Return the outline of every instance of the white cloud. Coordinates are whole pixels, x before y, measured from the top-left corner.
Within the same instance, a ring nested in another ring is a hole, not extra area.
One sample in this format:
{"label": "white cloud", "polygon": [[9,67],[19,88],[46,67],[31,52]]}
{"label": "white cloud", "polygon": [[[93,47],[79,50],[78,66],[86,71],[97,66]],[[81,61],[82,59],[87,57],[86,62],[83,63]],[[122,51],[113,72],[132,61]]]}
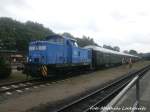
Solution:
{"label": "white cloud", "polygon": [[9,16],[21,21],[25,21],[29,20],[39,22],[50,28],[56,32],[59,33],[65,32],[69,32],[76,36],[80,36],[85,35],[92,37],[97,42],[100,44],[109,44],[115,46],[117,45],[121,47],[121,49],[134,49],[140,52],[150,52],[150,46],[149,44],[150,40],[150,9],[148,0],[92,0],[0,0],[0,16]]}

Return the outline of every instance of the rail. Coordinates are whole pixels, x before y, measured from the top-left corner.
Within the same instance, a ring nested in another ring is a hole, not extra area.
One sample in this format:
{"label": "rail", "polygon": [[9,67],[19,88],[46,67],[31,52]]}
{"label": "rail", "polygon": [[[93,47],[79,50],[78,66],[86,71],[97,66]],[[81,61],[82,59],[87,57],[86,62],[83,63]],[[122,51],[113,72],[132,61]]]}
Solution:
{"label": "rail", "polygon": [[139,75],[146,73],[144,72],[149,70],[149,66],[146,70],[134,77],[126,87],[124,87],[124,88],[116,97],[112,99],[110,103],[105,106],[102,111],[103,112],[113,112],[111,109],[117,105],[115,104],[119,104],[118,103],[123,97],[131,88],[135,86],[136,88],[135,93],[136,91],[136,100],[133,106],[133,108],[137,108],[135,109],[134,109],[130,112],[139,112],[138,108],[140,107],[140,80],[141,76]]}

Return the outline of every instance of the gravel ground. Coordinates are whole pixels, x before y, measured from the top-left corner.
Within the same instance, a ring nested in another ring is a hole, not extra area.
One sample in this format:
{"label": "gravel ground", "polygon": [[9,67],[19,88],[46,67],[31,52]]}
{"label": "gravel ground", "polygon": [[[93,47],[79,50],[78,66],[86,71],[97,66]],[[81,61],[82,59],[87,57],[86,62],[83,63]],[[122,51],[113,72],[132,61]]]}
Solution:
{"label": "gravel ground", "polygon": [[0,111],[5,112],[14,112],[31,111],[35,111],[35,106],[38,110],[40,106],[41,107],[47,106],[47,104],[53,104],[53,102],[55,103],[58,101],[62,101],[69,98],[85,92],[92,88],[99,86],[118,77],[122,76],[122,75],[127,73],[130,71],[139,69],[149,64],[150,64],[150,62],[146,61],[142,62],[138,62],[133,65],[132,69],[128,69],[130,68],[126,65],[124,65],[117,67],[106,69],[84,75],[76,76],[78,77],[73,77],[69,78],[64,81],[59,81],[48,86],[44,87],[40,87],[36,89],[31,90],[30,92],[26,92],[22,93],[24,95],[11,95],[14,97],[10,97],[6,100],[2,100],[0,103]]}

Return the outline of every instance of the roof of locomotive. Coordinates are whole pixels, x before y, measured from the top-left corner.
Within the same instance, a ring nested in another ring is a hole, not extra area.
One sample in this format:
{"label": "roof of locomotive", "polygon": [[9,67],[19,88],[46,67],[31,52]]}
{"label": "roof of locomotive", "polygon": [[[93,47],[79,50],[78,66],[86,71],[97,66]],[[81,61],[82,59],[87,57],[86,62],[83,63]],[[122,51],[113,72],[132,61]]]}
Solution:
{"label": "roof of locomotive", "polygon": [[48,36],[47,35],[46,40],[48,40],[52,38],[63,38],[67,40],[77,41],[75,39],[64,36],[58,35],[59,34],[55,34],[53,35]]}
{"label": "roof of locomotive", "polygon": [[62,38],[68,40],[75,41],[77,40],[64,36],[59,35],[57,34],[53,34],[55,35],[50,35],[45,38],[46,39],[40,40],[35,40],[30,42],[30,45],[38,43],[48,43],[48,40],[54,38]]}
{"label": "roof of locomotive", "polygon": [[85,48],[92,49],[97,51],[101,51],[101,52],[114,54],[121,55],[135,57],[139,57],[134,55],[133,55],[121,52],[119,52],[111,50],[97,46],[91,45],[83,47]]}

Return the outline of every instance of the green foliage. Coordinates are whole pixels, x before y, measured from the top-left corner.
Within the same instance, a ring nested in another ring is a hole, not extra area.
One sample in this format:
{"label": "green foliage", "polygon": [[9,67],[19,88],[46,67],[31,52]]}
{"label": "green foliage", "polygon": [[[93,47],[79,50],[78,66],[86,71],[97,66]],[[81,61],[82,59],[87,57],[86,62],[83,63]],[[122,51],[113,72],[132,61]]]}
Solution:
{"label": "green foliage", "polygon": [[79,45],[79,46],[83,47],[89,45],[97,45],[92,38],[84,36],[81,38],[77,38],[77,42]]}
{"label": "green foliage", "polygon": [[111,50],[113,50],[119,52],[120,52],[120,48],[117,46],[111,47],[113,46],[105,45],[104,43],[103,48],[105,48]]}
{"label": "green foliage", "polygon": [[129,54],[133,54],[134,55],[138,54],[137,51],[133,50],[131,50],[130,49]]}
{"label": "green foliage", "polygon": [[110,49],[108,50],[113,50],[113,47],[112,47],[108,45],[103,45],[103,48]]}
{"label": "green foliage", "polygon": [[41,24],[32,22],[30,21],[25,22],[27,23],[22,23],[12,19],[11,18],[1,17],[0,20],[0,49],[15,50],[21,51],[25,51],[27,48],[29,41],[37,39],[41,39],[49,35],[54,34],[51,29],[46,28]]}
{"label": "green foliage", "polygon": [[[28,46],[28,43],[32,40],[39,40],[43,39],[49,35],[54,34],[56,34],[53,31],[47,28],[46,28],[41,24],[35,22],[29,21],[22,23],[18,21],[14,20],[10,18],[5,17],[1,17],[0,20],[0,49],[14,50],[21,51],[26,51]],[[92,38],[84,36],[81,38],[74,37],[74,36],[69,33],[63,33],[62,35],[75,39],[76,39],[78,44],[82,47],[88,45],[97,45],[93,40]]]}
{"label": "green foliage", "polygon": [[8,77],[11,73],[11,65],[10,64],[4,57],[0,56],[0,69],[1,67],[0,72],[0,78]]}
{"label": "green foliage", "polygon": [[114,46],[113,49],[115,51],[116,51],[120,52],[120,48],[118,46]]}
{"label": "green foliage", "polygon": [[146,60],[150,60],[150,53],[140,53],[139,55],[142,57]]}
{"label": "green foliage", "polygon": [[81,47],[83,47],[89,45],[97,45],[92,38],[85,36],[84,36],[81,38],[75,37],[69,33],[66,32],[62,34],[64,36],[77,40],[78,45]]}

